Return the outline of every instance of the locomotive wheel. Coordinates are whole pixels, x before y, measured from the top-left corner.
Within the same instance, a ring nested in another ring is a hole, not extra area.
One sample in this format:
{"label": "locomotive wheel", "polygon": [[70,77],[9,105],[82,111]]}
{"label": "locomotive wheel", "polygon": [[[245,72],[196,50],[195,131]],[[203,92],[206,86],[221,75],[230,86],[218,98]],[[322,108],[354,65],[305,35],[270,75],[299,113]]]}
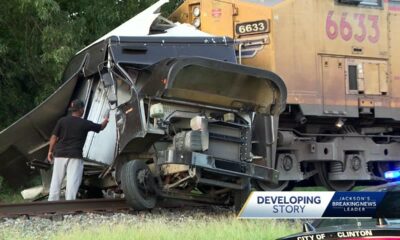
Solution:
{"label": "locomotive wheel", "polygon": [[121,185],[126,199],[128,204],[134,209],[139,210],[143,210],[155,208],[157,197],[154,191],[154,180],[152,175],[144,160],[134,160],[126,163],[122,166],[121,173]]}
{"label": "locomotive wheel", "polygon": [[329,190],[332,191],[350,191],[355,185],[355,181],[353,180],[337,181],[333,181],[328,179],[328,165],[325,163],[315,163],[314,166],[318,173],[313,176],[316,185],[319,186],[323,186]]}
{"label": "locomotive wheel", "polygon": [[295,185],[296,184],[292,181],[280,181],[276,184],[271,183],[263,181],[257,180],[256,179],[254,186],[255,184],[255,188],[259,191],[289,191],[293,189]]}

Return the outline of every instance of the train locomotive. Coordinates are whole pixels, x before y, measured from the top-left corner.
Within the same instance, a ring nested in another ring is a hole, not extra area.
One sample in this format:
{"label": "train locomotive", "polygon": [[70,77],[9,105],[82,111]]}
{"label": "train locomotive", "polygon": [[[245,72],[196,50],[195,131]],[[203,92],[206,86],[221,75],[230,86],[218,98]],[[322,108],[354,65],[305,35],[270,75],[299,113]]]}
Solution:
{"label": "train locomotive", "polygon": [[279,121],[278,145],[275,160],[271,163],[265,162],[280,172],[279,184],[257,184],[261,190],[289,190],[298,182],[313,182],[330,190],[343,191],[350,190],[357,184],[372,184],[399,176],[400,162],[399,128],[400,112],[400,94],[397,90],[400,86],[400,31],[398,27],[400,22],[400,2],[396,0],[236,0],[186,0],[169,18],[174,21],[190,23],[200,30],[214,35],[227,36],[235,39],[237,59],[239,63],[268,70],[276,73],[284,79],[288,92],[287,106]]}

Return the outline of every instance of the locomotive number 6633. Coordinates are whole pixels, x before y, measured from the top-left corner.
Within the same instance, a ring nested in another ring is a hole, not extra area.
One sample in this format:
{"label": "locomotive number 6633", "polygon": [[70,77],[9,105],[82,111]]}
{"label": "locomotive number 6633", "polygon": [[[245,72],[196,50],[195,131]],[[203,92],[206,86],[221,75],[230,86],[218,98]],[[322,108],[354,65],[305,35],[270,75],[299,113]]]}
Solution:
{"label": "locomotive number 6633", "polygon": [[239,35],[254,34],[256,33],[269,32],[269,25],[267,21],[265,20],[260,20],[258,21],[241,23],[236,25],[236,33]]}

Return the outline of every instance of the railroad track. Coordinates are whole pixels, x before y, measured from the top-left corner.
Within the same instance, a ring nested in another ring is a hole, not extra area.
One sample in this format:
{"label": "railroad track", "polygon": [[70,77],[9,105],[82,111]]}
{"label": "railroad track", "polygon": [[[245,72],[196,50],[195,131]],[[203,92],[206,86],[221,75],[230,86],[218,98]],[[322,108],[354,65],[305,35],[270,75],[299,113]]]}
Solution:
{"label": "railroad track", "polygon": [[[126,203],[125,199],[82,199],[84,200],[62,201],[45,201],[11,204],[0,204],[0,217],[5,217],[12,218],[22,216],[38,216],[51,215],[68,214],[92,212],[106,212],[129,211],[130,207]],[[158,207],[165,208],[176,208],[199,207],[211,206],[208,204],[196,203],[185,201],[175,201],[163,201],[158,204]]]}

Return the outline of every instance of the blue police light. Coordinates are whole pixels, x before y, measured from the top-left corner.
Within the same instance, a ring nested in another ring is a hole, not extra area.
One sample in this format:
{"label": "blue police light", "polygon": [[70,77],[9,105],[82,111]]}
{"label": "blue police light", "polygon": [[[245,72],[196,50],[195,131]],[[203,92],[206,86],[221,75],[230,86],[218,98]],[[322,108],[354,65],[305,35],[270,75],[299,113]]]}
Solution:
{"label": "blue police light", "polygon": [[400,170],[397,170],[393,171],[388,171],[384,173],[385,180],[386,179],[395,179],[400,178]]}

